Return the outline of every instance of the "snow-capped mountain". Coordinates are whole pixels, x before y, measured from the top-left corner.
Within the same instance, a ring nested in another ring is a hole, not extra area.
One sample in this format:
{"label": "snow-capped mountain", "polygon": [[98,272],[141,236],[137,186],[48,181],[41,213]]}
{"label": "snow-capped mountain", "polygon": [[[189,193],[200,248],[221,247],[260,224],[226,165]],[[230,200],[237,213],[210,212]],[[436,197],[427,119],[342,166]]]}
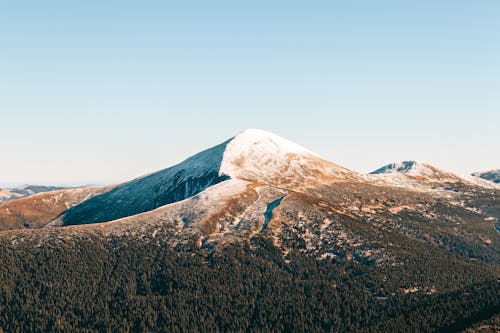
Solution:
{"label": "snow-capped mountain", "polygon": [[470,175],[476,177],[486,180],[491,181],[498,184],[500,183],[500,169],[495,169],[497,170],[493,170],[481,172],[475,172]]}
{"label": "snow-capped mountain", "polygon": [[373,174],[403,174],[410,175],[414,177],[421,177],[429,179],[444,180],[448,180],[457,179],[458,177],[451,173],[443,171],[426,163],[421,162],[417,161],[403,161],[401,162],[388,164],[370,173]]}
{"label": "snow-capped mountain", "polygon": [[120,185],[111,191],[95,197],[67,211],[61,219],[64,225],[105,222],[149,211],[165,205],[183,200],[201,192],[210,187],[228,179],[237,179],[280,187],[297,189],[327,182],[354,180],[360,180],[362,177],[356,173],[329,162],[304,148],[269,132],[255,129],[250,129],[221,144],[201,152],[174,166]]}
{"label": "snow-capped mountain", "polygon": [[260,130],[250,129],[239,134],[228,142],[223,157],[219,173],[237,179],[244,179],[273,185],[288,186],[293,186],[299,182],[307,181],[320,182],[322,176],[332,177],[340,181],[360,179],[359,175],[324,159],[308,150],[298,145],[271,133]]}
{"label": "snow-capped mountain", "polygon": [[384,166],[370,173],[373,174],[398,173],[408,173],[412,172],[413,173],[417,171],[418,167],[421,167],[421,163],[416,161],[402,161],[404,162],[392,163]]}
{"label": "snow-capped mountain", "polygon": [[[247,130],[174,166],[113,187],[78,188],[46,192],[0,204],[0,261],[1,291],[0,306],[11,310],[0,319],[0,331],[12,328],[11,323],[28,311],[34,313],[33,321],[48,323],[42,331],[72,331],[70,324],[91,322],[98,301],[100,312],[98,320],[121,323],[121,313],[135,314],[134,320],[118,327],[116,331],[157,331],[149,323],[163,328],[166,321],[156,322],[160,318],[176,321],[178,316],[185,316],[187,325],[204,313],[213,319],[220,331],[253,331],[256,321],[273,312],[261,331],[294,331],[293,326],[277,328],[276,322],[297,320],[297,331],[312,332],[337,331],[347,323],[372,312],[373,317],[359,319],[361,324],[344,330],[350,332],[415,331],[415,317],[406,322],[408,315],[418,310],[420,316],[434,318],[435,309],[445,309],[436,326],[449,331],[449,313],[461,320],[452,306],[458,304],[471,315],[497,309],[500,259],[500,191],[497,184],[471,176],[472,182],[419,161],[388,165],[370,176],[353,172],[324,159],[306,149],[270,133],[258,130]],[[220,314],[229,312],[239,324],[240,312],[248,315],[245,326],[231,328]],[[170,331],[204,331],[205,321],[193,326],[176,327]],[[400,306],[403,326],[386,326]],[[38,312],[39,304],[53,304],[62,303],[55,310]],[[313,316],[319,324],[308,330],[301,325]],[[304,311],[303,300],[312,298],[314,304]],[[423,332],[432,331],[425,317],[422,321]],[[279,316],[296,308],[285,321]],[[342,318],[332,327],[329,322],[338,315]],[[375,320],[375,330],[362,325]],[[344,304],[350,304],[351,312],[344,315]],[[134,326],[145,316],[148,324]],[[467,311],[484,303],[475,313]],[[53,319],[54,313],[61,313],[57,323]],[[106,311],[117,308],[115,317]],[[18,331],[33,331],[28,322],[26,328]],[[69,304],[70,317],[64,317]],[[255,309],[265,309],[255,316]],[[105,326],[95,324],[96,331]]]}
{"label": "snow-capped mountain", "polygon": [[403,162],[392,163],[384,166],[370,173],[371,179],[386,182],[398,186],[419,188],[435,189],[439,190],[444,188],[459,191],[467,190],[467,187],[495,188],[500,188],[496,185],[471,176],[459,176],[450,172],[444,171],[429,164],[417,161],[401,161]]}
{"label": "snow-capped mountain", "polygon": [[[23,234],[23,239],[42,237],[49,229],[52,236],[61,239],[89,233],[97,237],[129,236],[141,239],[150,239],[174,247],[183,248],[194,242],[199,249],[211,250],[235,243],[253,244],[255,237],[266,237],[285,254],[298,249],[320,258],[344,258],[353,256],[358,260],[378,261],[391,256],[379,243],[378,234],[383,230],[398,233],[427,242],[435,242],[435,237],[452,237],[456,243],[446,245],[450,248],[472,241],[476,246],[488,245],[487,251],[494,251],[493,240],[500,236],[491,226],[496,221],[498,194],[497,184],[474,177],[474,182],[424,163],[412,161],[390,164],[369,175],[363,175],[337,165],[296,144],[268,132],[252,129],[243,132],[225,142],[197,154],[174,166],[113,187],[80,189],[49,192],[4,204],[0,213],[0,225],[2,229],[45,228],[29,234]],[[457,221],[462,221],[466,215],[468,223],[457,229]],[[476,240],[469,239],[473,233]]]}

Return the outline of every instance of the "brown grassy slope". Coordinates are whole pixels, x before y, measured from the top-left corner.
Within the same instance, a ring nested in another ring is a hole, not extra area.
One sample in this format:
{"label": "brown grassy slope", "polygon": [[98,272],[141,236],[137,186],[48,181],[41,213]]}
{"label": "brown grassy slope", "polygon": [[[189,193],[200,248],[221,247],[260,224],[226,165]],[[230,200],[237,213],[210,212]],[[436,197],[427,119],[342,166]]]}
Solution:
{"label": "brown grassy slope", "polygon": [[110,187],[89,187],[87,188],[81,188],[60,190],[42,193],[25,198],[10,201],[0,205],[0,231],[29,228],[41,228],[71,207],[84,201],[94,196],[110,190]]}

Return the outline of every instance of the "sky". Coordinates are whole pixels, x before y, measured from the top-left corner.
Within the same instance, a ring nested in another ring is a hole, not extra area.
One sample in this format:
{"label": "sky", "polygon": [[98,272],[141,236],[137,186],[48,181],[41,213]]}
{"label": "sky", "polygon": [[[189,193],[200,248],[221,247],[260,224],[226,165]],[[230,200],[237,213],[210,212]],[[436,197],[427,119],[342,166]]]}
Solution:
{"label": "sky", "polygon": [[199,151],[222,142],[247,128],[261,128],[300,144],[334,162],[359,172],[369,172],[394,161],[419,160],[459,174],[500,167],[500,2],[496,1],[192,1],[50,1],[0,1],[0,183],[103,184],[128,180],[172,165]]}

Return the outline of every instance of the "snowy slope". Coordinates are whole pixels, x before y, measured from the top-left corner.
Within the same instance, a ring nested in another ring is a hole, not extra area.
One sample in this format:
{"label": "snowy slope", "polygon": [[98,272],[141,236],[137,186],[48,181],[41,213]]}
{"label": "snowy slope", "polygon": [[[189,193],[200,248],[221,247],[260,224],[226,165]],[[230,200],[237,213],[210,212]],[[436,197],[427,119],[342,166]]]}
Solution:
{"label": "snowy slope", "polygon": [[149,211],[165,205],[183,200],[201,192],[211,186],[230,178],[251,181],[281,187],[291,187],[308,186],[309,182],[318,182],[327,177],[329,181],[362,178],[355,173],[325,160],[304,148],[273,134],[261,130],[249,129],[239,134],[235,137],[219,145],[204,151],[172,167],[134,180],[117,187],[113,190],[91,199],[69,210],[63,217],[63,225],[83,224],[109,221]]}
{"label": "snowy slope", "polygon": [[370,173],[371,179],[386,182],[393,185],[406,187],[432,186],[433,188],[441,186],[446,187],[462,184],[468,186],[478,186],[491,189],[498,189],[499,187],[492,183],[472,176],[459,176],[452,173],[441,170],[429,164],[417,161],[403,161],[386,165]]}
{"label": "snowy slope", "polygon": [[219,145],[197,154],[177,165],[131,181],[115,188],[111,191],[95,197],[71,209],[63,216],[64,225],[83,224],[109,221],[151,210],[170,203],[182,200],[200,192],[212,185],[216,184],[228,178],[228,176],[220,175],[219,170],[223,155],[227,142]]}
{"label": "snowy slope", "polygon": [[372,174],[376,174],[397,173],[409,173],[413,171],[417,168],[417,163],[419,162],[413,161],[405,161],[401,162],[398,162],[389,164],[382,167],[370,173]]}
{"label": "snowy slope", "polygon": [[417,177],[424,177],[438,179],[443,180],[445,179],[456,180],[457,176],[451,173],[443,171],[426,163],[421,162],[417,161],[401,161],[403,162],[392,163],[385,166],[370,173],[373,174],[387,174],[400,173],[409,175]]}
{"label": "snowy slope", "polygon": [[249,180],[276,186],[296,186],[299,182],[317,182],[326,178],[339,180],[362,179],[359,175],[354,172],[337,165],[322,158],[316,154],[294,143],[268,132],[256,129],[247,129],[229,141],[225,150],[219,172],[232,178]]}

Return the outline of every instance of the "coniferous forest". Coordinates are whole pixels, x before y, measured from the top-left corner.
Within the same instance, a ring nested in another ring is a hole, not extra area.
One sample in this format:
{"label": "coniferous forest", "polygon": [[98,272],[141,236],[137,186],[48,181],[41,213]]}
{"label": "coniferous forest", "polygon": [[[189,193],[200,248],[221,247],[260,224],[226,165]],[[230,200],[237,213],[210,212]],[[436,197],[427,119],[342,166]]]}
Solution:
{"label": "coniferous forest", "polygon": [[405,333],[500,333],[500,0],[476,1],[0,1],[0,333]]}
{"label": "coniferous forest", "polygon": [[[254,246],[228,246],[224,250],[208,254],[194,248],[175,249],[133,239],[81,238],[65,242],[46,242],[37,246],[19,243],[15,249],[4,239],[0,245],[0,331],[13,332],[246,332],[457,332],[498,313],[500,305],[499,285],[494,268],[478,264],[469,264],[444,252],[439,252],[413,244],[421,253],[406,256],[399,265],[377,265],[343,261],[319,260],[300,253],[290,253],[286,259],[266,238],[256,238]],[[418,285],[432,285],[434,289],[418,289]]]}

